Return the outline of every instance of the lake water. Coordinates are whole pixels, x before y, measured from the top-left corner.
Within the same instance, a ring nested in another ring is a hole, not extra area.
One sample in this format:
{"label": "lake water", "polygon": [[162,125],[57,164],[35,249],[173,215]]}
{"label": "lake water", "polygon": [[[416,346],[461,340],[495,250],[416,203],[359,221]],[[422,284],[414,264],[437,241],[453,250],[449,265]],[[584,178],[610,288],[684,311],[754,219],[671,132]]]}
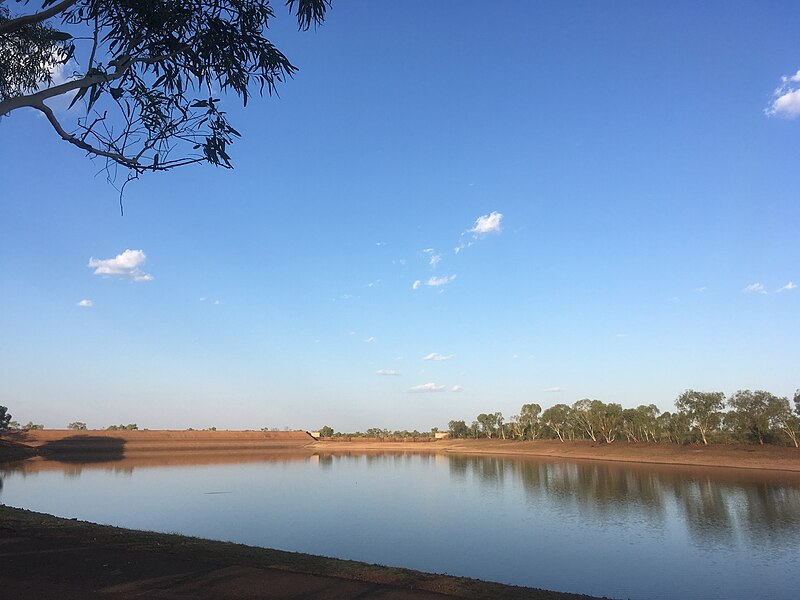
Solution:
{"label": "lake water", "polygon": [[107,524],[190,535],[543,588],[619,598],[797,598],[800,590],[800,475],[728,470],[451,455],[382,453],[378,454],[329,454],[215,458],[215,464],[161,464],[152,460],[130,459],[93,464],[37,460],[0,467],[0,503]]}

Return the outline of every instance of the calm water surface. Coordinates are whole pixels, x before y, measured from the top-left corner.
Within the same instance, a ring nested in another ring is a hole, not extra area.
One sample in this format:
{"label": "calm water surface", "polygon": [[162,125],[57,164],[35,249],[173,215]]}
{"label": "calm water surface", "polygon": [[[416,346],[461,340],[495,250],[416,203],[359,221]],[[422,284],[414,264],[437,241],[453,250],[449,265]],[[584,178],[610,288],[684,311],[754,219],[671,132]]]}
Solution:
{"label": "calm water surface", "polygon": [[622,598],[797,598],[800,590],[800,476],[715,469],[632,466],[604,463],[420,454],[329,454],[231,459],[228,463],[166,465],[132,459],[93,464],[37,460],[0,467],[0,503],[64,516],[127,527],[177,533],[544,588]]}

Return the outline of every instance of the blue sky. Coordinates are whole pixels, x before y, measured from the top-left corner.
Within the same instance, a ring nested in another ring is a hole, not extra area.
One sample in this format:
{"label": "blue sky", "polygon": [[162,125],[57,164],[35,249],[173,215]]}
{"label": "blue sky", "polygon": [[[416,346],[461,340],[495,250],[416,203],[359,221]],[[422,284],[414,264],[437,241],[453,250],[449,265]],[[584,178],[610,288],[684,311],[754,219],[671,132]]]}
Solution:
{"label": "blue sky", "polygon": [[652,402],[669,411],[682,390],[764,389],[789,397],[800,383],[800,267],[797,165],[800,154],[800,53],[797,48],[800,8],[790,3],[414,2],[338,2],[319,31],[299,34],[281,11],[272,38],[301,71],[280,89],[280,97],[255,100],[243,111],[232,98],[226,107],[244,138],[233,147],[234,171],[197,167],[143,178],[126,189],[124,218],[100,167],[57,138],[40,116],[19,111],[0,122],[0,398],[17,420],[58,428],[77,419],[97,428],[121,422],[152,428],[315,428],[327,423],[337,429],[446,427],[448,421],[499,409],[508,417],[529,401],[549,405],[589,397],[630,406]]}

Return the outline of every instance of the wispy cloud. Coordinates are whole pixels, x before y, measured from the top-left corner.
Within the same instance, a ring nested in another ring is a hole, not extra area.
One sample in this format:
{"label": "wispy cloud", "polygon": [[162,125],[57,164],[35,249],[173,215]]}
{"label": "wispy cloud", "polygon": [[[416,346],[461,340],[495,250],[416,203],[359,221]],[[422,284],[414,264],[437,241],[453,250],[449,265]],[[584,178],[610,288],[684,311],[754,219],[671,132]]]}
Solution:
{"label": "wispy cloud", "polygon": [[562,387],[551,387],[543,390],[543,392],[548,393],[557,393],[562,391]]}
{"label": "wispy cloud", "polygon": [[94,306],[93,301],[88,299],[81,299],[76,305],[79,307],[86,308],[90,308]]}
{"label": "wispy cloud", "polygon": [[791,281],[788,282],[788,283],[777,290],[775,291],[778,293],[786,291],[790,291],[796,289],[798,286]]}
{"label": "wispy cloud", "polygon": [[454,274],[449,276],[433,277],[429,278],[426,283],[427,286],[436,287],[446,285],[455,280],[457,276]]}
{"label": "wispy cloud", "polygon": [[445,391],[447,386],[439,384],[429,382],[431,383],[427,383],[411,387],[406,391],[413,393],[440,392]]}
{"label": "wispy cloud", "polygon": [[756,282],[746,286],[743,290],[746,293],[750,293],[767,294],[767,292],[762,284],[758,282]]}
{"label": "wispy cloud", "polygon": [[363,340],[366,343],[370,343],[374,341],[375,339],[374,335],[369,337]]}
{"label": "wispy cloud", "polygon": [[481,235],[491,233],[496,233],[501,231],[501,223],[504,216],[500,213],[495,211],[487,215],[479,216],[474,225],[469,231],[474,234]]}
{"label": "wispy cloud", "polygon": [[456,385],[458,384],[454,385],[453,385],[451,389],[452,392],[459,392],[463,391],[464,388],[460,385]]}
{"label": "wispy cloud", "polygon": [[399,376],[400,372],[396,370],[392,369],[380,369],[376,371],[376,375],[383,376]]}
{"label": "wispy cloud", "polygon": [[706,286],[700,286],[702,287],[695,288],[695,291],[699,293],[703,293],[708,290]]}
{"label": "wispy cloud", "polygon": [[416,290],[420,288],[422,284],[422,281],[420,280],[415,280],[412,285],[412,290]]}
{"label": "wispy cloud", "polygon": [[445,355],[438,353],[430,353],[422,358],[423,361],[447,361],[453,359],[455,355]]}
{"label": "wispy cloud", "polygon": [[132,250],[128,249],[123,252],[114,258],[108,259],[102,259],[90,258],[87,267],[95,269],[93,274],[104,276],[112,276],[130,279],[137,282],[153,281],[153,276],[144,272],[139,268],[146,260],[146,256],[142,250]]}
{"label": "wispy cloud", "polygon": [[441,255],[440,255],[435,254],[430,257],[429,263],[432,268],[436,268],[436,266],[440,263],[441,259]]}
{"label": "wispy cloud", "polygon": [[502,229],[502,224],[503,214],[496,211],[489,214],[481,216],[477,218],[473,226],[468,230],[462,233],[462,237],[471,233],[473,240],[463,241],[453,249],[456,255],[462,250],[475,244],[477,240],[488,234],[495,233],[499,233]]}
{"label": "wispy cloud", "polygon": [[800,116],[800,69],[794,75],[784,76],[781,79],[781,84],[773,93],[773,100],[765,110],[766,116],[775,116],[787,119],[794,119]]}

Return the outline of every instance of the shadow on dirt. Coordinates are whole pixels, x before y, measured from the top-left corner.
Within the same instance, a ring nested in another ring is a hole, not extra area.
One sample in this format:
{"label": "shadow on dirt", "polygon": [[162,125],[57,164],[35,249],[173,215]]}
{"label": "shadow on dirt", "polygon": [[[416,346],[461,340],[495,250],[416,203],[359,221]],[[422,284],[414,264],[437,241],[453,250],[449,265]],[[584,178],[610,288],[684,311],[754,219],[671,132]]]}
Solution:
{"label": "shadow on dirt", "polygon": [[74,435],[58,440],[45,443],[38,447],[39,455],[48,460],[56,460],[62,462],[86,463],[93,462],[103,462],[121,460],[124,456],[125,441],[119,438],[85,435]]}

